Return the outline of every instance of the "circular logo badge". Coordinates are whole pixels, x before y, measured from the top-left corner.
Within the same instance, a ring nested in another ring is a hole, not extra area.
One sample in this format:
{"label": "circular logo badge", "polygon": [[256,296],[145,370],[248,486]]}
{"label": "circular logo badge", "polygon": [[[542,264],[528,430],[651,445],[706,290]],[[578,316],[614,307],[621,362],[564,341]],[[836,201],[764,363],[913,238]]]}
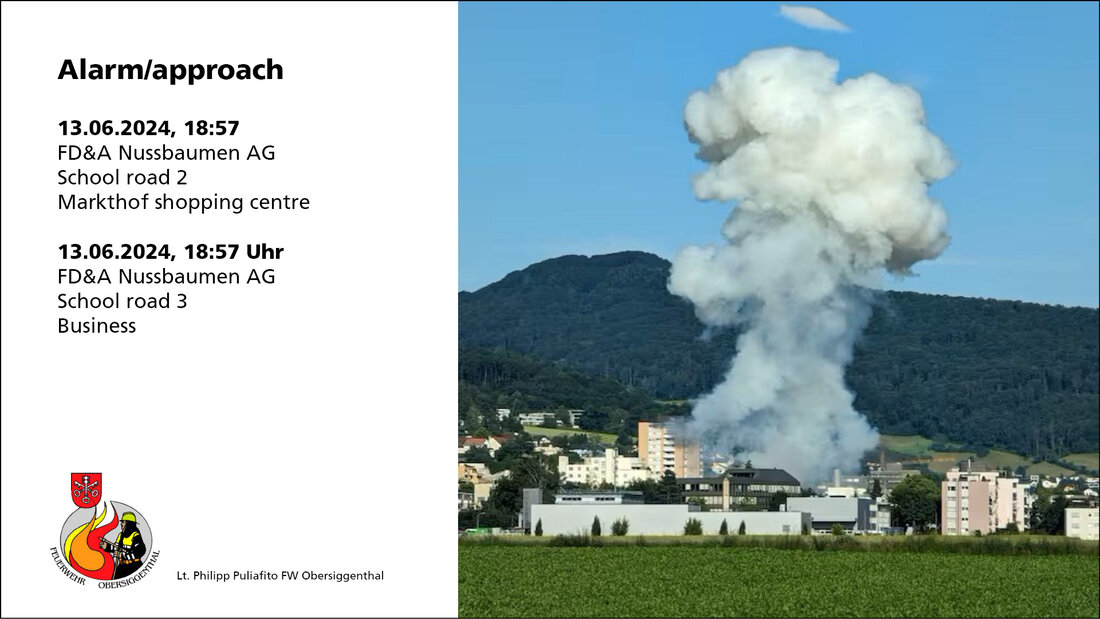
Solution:
{"label": "circular logo badge", "polygon": [[97,501],[98,505],[77,509],[66,520],[61,532],[60,543],[61,557],[75,571],[89,578],[105,581],[126,579],[140,570],[148,561],[152,544],[152,533],[147,521],[135,508],[117,501]]}

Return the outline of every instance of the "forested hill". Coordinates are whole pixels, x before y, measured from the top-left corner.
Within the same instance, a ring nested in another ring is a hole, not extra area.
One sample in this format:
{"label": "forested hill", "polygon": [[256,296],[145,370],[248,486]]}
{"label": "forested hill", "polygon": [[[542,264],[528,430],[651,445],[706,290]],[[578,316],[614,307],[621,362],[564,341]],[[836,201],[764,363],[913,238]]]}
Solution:
{"label": "forested hill", "polygon": [[586,411],[579,423],[582,429],[617,433],[625,429],[627,434],[633,434],[637,421],[653,419],[663,415],[682,415],[690,410],[686,404],[659,403],[641,390],[629,388],[613,379],[590,375],[541,360],[505,351],[461,346],[459,352],[459,412],[469,430],[482,423],[477,416],[500,408],[509,408],[515,413],[577,409]]}
{"label": "forested hill", "polygon": [[[883,294],[848,372],[848,381],[857,394],[856,405],[884,433],[940,436],[955,442],[1002,448],[1033,455],[1097,450],[1100,437],[1098,388],[1100,324],[1097,310],[1005,301],[892,292]],[[640,251],[597,256],[564,256],[529,266],[475,292],[459,293],[460,342],[524,353],[613,379],[659,398],[675,399],[696,397],[716,385],[732,357],[737,334],[729,329],[706,337],[689,304],[666,291],[669,261]]]}

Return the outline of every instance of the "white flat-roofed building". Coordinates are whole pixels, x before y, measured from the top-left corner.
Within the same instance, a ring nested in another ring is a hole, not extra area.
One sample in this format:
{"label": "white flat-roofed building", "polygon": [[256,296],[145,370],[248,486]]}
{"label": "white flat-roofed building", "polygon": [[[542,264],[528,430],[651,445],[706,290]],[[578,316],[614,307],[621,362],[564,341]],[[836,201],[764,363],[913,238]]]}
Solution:
{"label": "white flat-roofed building", "polygon": [[868,497],[791,497],[786,500],[787,511],[808,512],[811,517],[811,525],[814,531],[821,532],[831,531],[833,525],[839,523],[847,532],[865,532],[873,530],[872,525],[871,508],[872,500]]}
{"label": "white flat-roofed building", "polygon": [[796,512],[701,512],[686,504],[672,505],[614,503],[577,502],[531,505],[531,521],[542,521],[543,535],[563,535],[588,533],[595,518],[599,518],[604,535],[609,535],[614,521],[621,518],[628,522],[628,535],[681,535],[689,518],[699,519],[704,535],[717,535],[724,520],[729,534],[736,534],[744,521],[746,534],[799,535],[804,527],[810,527],[809,514]]}
{"label": "white flat-roofed building", "polygon": [[567,456],[558,456],[558,471],[562,481],[568,483],[594,485],[609,484],[616,487],[625,487],[636,481],[659,478],[658,474],[642,465],[640,458],[619,455],[615,448],[606,448],[601,456],[584,457],[582,463],[570,464]]}
{"label": "white flat-roofed building", "polygon": [[1100,508],[1094,507],[1066,507],[1065,512],[1065,536],[1088,540],[1100,540]]}

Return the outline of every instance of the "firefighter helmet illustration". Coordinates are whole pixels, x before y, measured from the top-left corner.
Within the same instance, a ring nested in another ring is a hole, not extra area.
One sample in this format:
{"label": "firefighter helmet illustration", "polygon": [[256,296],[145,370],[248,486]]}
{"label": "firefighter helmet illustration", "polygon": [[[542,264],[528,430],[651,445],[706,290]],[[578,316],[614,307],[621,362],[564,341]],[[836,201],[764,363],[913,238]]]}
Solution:
{"label": "firefighter helmet illustration", "polygon": [[61,557],[75,571],[89,578],[104,581],[125,579],[141,569],[147,560],[152,543],[152,534],[149,524],[137,509],[117,501],[101,501],[103,494],[102,474],[97,473],[72,473],[71,497],[78,509],[69,516],[62,527],[60,542]]}

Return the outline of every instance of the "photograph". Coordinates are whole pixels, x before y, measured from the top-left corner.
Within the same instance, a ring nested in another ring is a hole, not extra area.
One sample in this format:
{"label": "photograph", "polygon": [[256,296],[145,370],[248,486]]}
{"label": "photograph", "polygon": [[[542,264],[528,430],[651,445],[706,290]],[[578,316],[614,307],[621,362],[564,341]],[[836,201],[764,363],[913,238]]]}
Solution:
{"label": "photograph", "polygon": [[462,2],[459,9],[458,420],[458,615],[466,617],[1097,617],[1100,610],[1098,551],[1098,262],[1098,3],[544,3]]}

